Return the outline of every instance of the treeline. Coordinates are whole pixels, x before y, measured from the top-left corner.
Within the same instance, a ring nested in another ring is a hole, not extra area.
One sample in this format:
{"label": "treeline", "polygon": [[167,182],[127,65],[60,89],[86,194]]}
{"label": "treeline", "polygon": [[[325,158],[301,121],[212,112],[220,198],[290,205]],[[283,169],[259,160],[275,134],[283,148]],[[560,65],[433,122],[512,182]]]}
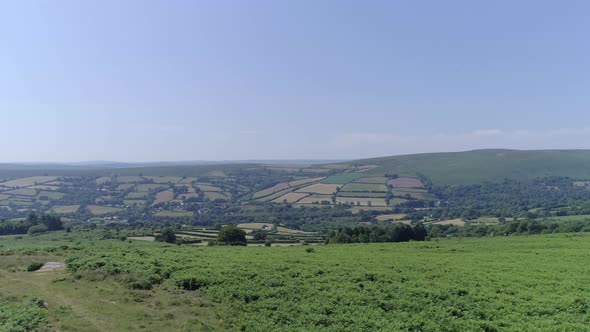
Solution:
{"label": "treeline", "polygon": [[360,243],[383,242],[405,242],[413,240],[416,241],[423,241],[427,238],[428,233],[424,226],[420,223],[413,226],[405,224],[391,224],[383,226],[372,226],[348,227],[340,228],[336,231],[331,232],[327,241],[329,243]]}
{"label": "treeline", "polygon": [[534,234],[567,233],[586,232],[590,232],[590,217],[585,220],[567,221],[559,221],[559,222],[548,220],[543,221],[527,219],[513,222],[506,222],[495,225],[467,225],[463,226],[447,225],[432,225],[428,226],[428,233],[431,238],[446,237],[471,237],[494,236],[529,235]]}
{"label": "treeline", "polygon": [[45,214],[40,217],[33,213],[31,213],[25,220],[4,220],[0,222],[0,235],[23,234],[27,233],[32,234],[41,233],[49,231],[55,231],[64,229],[61,218],[54,216]]}
{"label": "treeline", "polygon": [[[500,182],[488,182],[480,184],[433,187],[433,192],[440,200],[440,207],[433,210],[432,218],[444,220],[458,218],[475,219],[481,216],[510,217],[524,217],[535,218],[549,216],[555,212],[560,215],[590,214],[590,190],[583,187],[573,185],[574,179],[567,177],[547,177],[526,181],[522,181],[506,179]],[[530,212],[533,208],[538,212]]]}

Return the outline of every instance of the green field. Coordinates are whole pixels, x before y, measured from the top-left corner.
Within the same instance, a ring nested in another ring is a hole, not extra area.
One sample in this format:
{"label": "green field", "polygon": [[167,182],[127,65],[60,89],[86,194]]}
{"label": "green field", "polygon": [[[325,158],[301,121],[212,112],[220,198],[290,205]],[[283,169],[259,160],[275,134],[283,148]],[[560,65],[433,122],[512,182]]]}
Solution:
{"label": "green field", "polygon": [[212,185],[204,184],[195,184],[194,186],[198,188],[202,191],[220,192],[222,189],[218,187]]}
{"label": "green field", "polygon": [[348,173],[344,173],[331,176],[321,181],[321,183],[332,184],[345,184],[351,182],[364,176],[364,174],[360,173],[355,173],[352,172]]}
{"label": "green field", "polygon": [[123,209],[119,208],[103,206],[93,205],[89,205],[87,208],[89,209],[91,214],[96,215],[114,214],[123,211]]}
{"label": "green field", "polygon": [[135,190],[139,192],[147,192],[151,190],[155,190],[161,188],[167,188],[169,187],[165,184],[139,184],[135,186]]}
{"label": "green field", "polygon": [[[338,196],[340,197],[336,197],[336,202],[339,203],[345,203],[358,205],[363,206],[385,206],[387,205],[385,199],[381,198],[367,197],[342,197]],[[363,194],[361,193],[360,192],[359,196]]]}
{"label": "green field", "polygon": [[162,184],[173,183],[177,183],[183,179],[181,177],[167,176],[147,176],[146,178],[153,181],[155,183]]}
{"label": "green field", "polygon": [[355,180],[354,182],[363,183],[364,183],[385,184],[389,178],[385,177],[363,177]]}
{"label": "green field", "polygon": [[147,197],[147,192],[129,192],[131,193],[127,194],[126,199],[142,199]]}
{"label": "green field", "polygon": [[31,176],[33,177],[28,177],[24,178],[16,179],[5,182],[0,183],[0,186],[9,187],[26,187],[38,184],[49,182],[54,180],[58,177],[50,176]]}
{"label": "green field", "polygon": [[436,198],[433,195],[426,192],[407,191],[405,190],[393,190],[393,194],[396,196],[401,197],[399,196],[404,197],[409,196],[410,198],[422,200],[431,200]]}
{"label": "green field", "polygon": [[337,196],[342,197],[378,197],[382,198],[386,197],[387,193],[385,192],[351,192],[342,191],[338,192]]}
{"label": "green field", "polygon": [[384,184],[375,184],[355,183],[348,183],[341,189],[342,191],[359,192],[387,192],[387,186]]}
{"label": "green field", "polygon": [[476,150],[464,152],[417,154],[358,160],[354,163],[366,165],[375,165],[380,166],[366,173],[378,176],[388,173],[403,176],[415,176],[420,173],[428,177],[436,184],[455,184],[476,183],[484,181],[497,181],[505,178],[518,179],[531,179],[548,176],[567,176],[579,179],[590,179],[590,150]]}
{"label": "green field", "polygon": [[37,195],[37,190],[29,188],[19,188],[21,189],[17,189],[3,192],[6,194],[16,195],[29,196],[33,196]]}
{"label": "green field", "polygon": [[[0,299],[23,303],[36,295],[48,303],[47,318],[59,331],[169,330],[186,331],[209,330],[282,331],[539,331],[587,331],[590,320],[590,265],[584,263],[590,250],[590,234],[569,234],[445,240],[425,242],[284,247],[199,247],[168,245],[147,241],[100,240],[100,233],[76,232],[69,234],[64,232],[34,237],[1,237]],[[67,261],[71,272],[23,272],[31,261]]]}
{"label": "green field", "polygon": [[133,206],[133,205],[138,206],[142,206],[147,204],[146,200],[136,199],[126,199],[122,202],[126,205]]}
{"label": "green field", "polygon": [[45,191],[40,191],[37,197],[47,197],[50,199],[51,199],[57,200],[62,198],[66,195],[64,194],[59,192]]}
{"label": "green field", "polygon": [[62,214],[66,214],[73,213],[77,212],[80,207],[79,205],[71,205],[67,206],[54,206],[50,211],[51,213]]}
{"label": "green field", "polygon": [[228,199],[228,197],[224,194],[220,192],[210,191],[206,191],[208,192],[204,192],[205,197],[211,200],[222,199]]}

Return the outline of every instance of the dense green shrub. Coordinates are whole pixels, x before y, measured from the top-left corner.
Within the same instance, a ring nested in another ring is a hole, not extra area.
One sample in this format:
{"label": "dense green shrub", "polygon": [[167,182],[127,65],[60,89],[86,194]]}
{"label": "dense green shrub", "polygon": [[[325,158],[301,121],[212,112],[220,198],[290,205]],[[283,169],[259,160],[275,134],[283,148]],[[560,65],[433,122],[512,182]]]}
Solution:
{"label": "dense green shrub", "polygon": [[44,233],[48,231],[47,225],[39,224],[30,227],[27,232],[30,235],[34,235]]}
{"label": "dense green shrub", "polygon": [[[148,288],[160,282],[188,291],[199,291],[205,300],[215,304],[215,311],[224,322],[225,330],[268,331],[471,331],[587,331],[589,288],[580,276],[589,275],[589,264],[580,264],[590,247],[589,234],[551,235],[504,237],[423,242],[335,245],[307,247],[243,248],[224,246],[197,248],[190,246],[172,246],[155,243],[136,243],[131,246],[124,242],[108,240],[104,246],[98,243],[79,251],[71,251],[68,264],[84,278],[89,272],[117,276],[133,276],[126,279],[114,277],[132,288]],[[305,253],[306,248],[315,249],[314,253]]]}
{"label": "dense green shrub", "polygon": [[46,310],[44,310],[44,301],[34,297],[29,303],[23,304],[16,304],[12,302],[8,303],[0,303],[0,331],[5,332],[32,332],[41,331],[48,325]]}
{"label": "dense green shrub", "polygon": [[246,235],[245,231],[235,226],[231,225],[227,225],[222,227],[218,234],[218,238],[217,239],[219,244],[235,246],[243,246],[247,245]]}
{"label": "dense green shrub", "polygon": [[37,262],[33,262],[28,265],[27,270],[29,272],[31,272],[39,270],[44,264],[45,263]]}
{"label": "dense green shrub", "polygon": [[170,243],[174,243],[178,240],[177,239],[175,232],[173,229],[168,227],[164,229],[161,233],[156,236],[156,241]]}

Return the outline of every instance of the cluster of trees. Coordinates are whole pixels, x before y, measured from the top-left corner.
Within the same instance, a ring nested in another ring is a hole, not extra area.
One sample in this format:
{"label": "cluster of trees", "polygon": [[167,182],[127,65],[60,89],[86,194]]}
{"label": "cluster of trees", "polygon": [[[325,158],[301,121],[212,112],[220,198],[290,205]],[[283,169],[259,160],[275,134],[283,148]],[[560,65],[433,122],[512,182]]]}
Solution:
{"label": "cluster of trees", "polygon": [[510,217],[523,216],[532,217],[527,215],[532,208],[538,211],[534,217],[541,217],[550,215],[553,211],[558,210],[561,215],[590,214],[590,190],[573,185],[574,179],[567,177],[547,177],[526,181],[522,181],[506,179],[500,182],[488,182],[480,184],[433,187],[433,192],[441,201],[440,207],[433,211],[433,217],[439,219],[453,219],[457,218],[474,219],[483,216]]}
{"label": "cluster of trees", "polygon": [[218,234],[217,240],[218,244],[224,245],[237,246],[247,246],[246,232],[236,226],[230,225],[226,225],[221,228]]}
{"label": "cluster of trees", "polygon": [[[216,242],[215,240],[212,244],[226,245],[233,246],[247,246],[246,232],[236,226],[230,225],[226,225],[221,228],[218,233]],[[165,227],[160,233],[156,235],[155,240],[161,242],[183,244],[183,238],[178,238],[175,231],[172,227]]]}
{"label": "cluster of trees", "polygon": [[155,240],[161,242],[172,243],[176,243],[177,239],[174,229],[168,227],[164,229],[163,229],[161,233],[157,235],[156,234]]}
{"label": "cluster of trees", "polygon": [[446,237],[472,237],[495,236],[529,235],[533,234],[564,233],[590,232],[590,217],[585,220],[567,221],[537,220],[527,219],[511,222],[506,222],[496,225],[475,225],[473,224],[464,226],[444,225],[432,225],[428,226],[428,233],[431,238]]}
{"label": "cluster of trees", "polygon": [[348,227],[340,228],[336,231],[331,232],[328,239],[327,243],[358,243],[381,242],[406,242],[411,240],[418,241],[424,241],[428,235],[426,228],[420,223],[413,226],[405,224],[390,224],[383,226],[372,226],[368,227],[364,226],[358,227]]}
{"label": "cluster of trees", "polygon": [[21,234],[27,234],[25,233],[34,234],[50,231],[64,230],[61,218],[55,216],[43,214],[40,218],[36,213],[31,213],[25,220],[3,220],[0,224],[0,235]]}

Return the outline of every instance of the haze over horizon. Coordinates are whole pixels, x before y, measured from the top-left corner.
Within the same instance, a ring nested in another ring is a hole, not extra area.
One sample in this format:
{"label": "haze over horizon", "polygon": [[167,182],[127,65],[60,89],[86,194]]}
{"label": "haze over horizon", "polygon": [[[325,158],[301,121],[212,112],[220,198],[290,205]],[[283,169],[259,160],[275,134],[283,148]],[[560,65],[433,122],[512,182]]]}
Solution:
{"label": "haze over horizon", "polygon": [[590,94],[590,48],[586,34],[590,27],[587,15],[590,3],[579,1],[552,4],[528,1],[481,3],[466,1],[427,2],[364,2],[322,1],[274,2],[270,1],[228,2],[175,1],[175,7],[164,1],[103,1],[99,2],[59,1],[6,2],[0,5],[0,68],[1,162],[67,162],[100,160],[136,162],[199,160],[353,159],[413,153],[459,151],[487,148],[530,149],[588,149],[590,140]]}

